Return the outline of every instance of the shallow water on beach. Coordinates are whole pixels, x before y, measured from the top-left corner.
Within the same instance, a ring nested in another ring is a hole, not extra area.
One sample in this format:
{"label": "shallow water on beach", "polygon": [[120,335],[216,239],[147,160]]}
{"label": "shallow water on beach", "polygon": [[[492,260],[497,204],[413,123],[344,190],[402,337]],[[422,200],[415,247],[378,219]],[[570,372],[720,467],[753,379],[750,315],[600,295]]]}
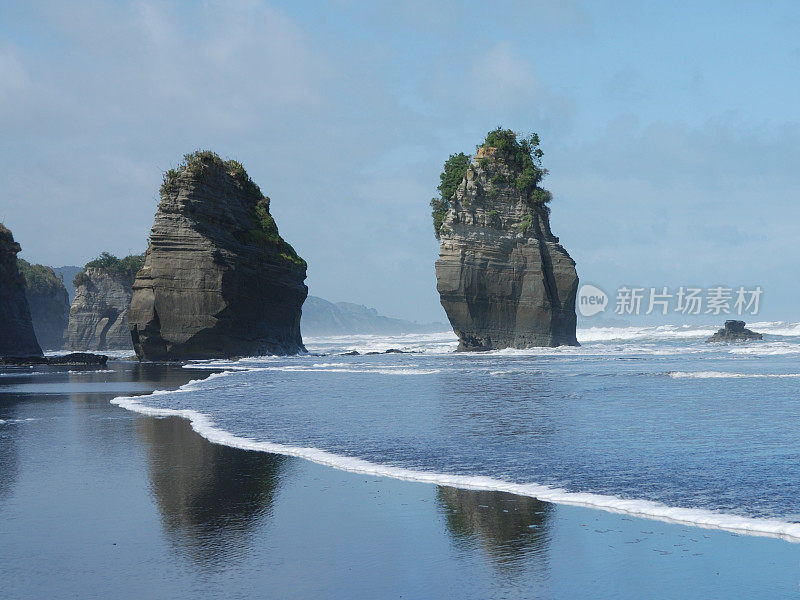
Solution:
{"label": "shallow water on beach", "polygon": [[[303,456],[345,469],[464,486],[511,491],[557,502],[578,503],[687,522],[774,535],[800,537],[800,495],[796,491],[800,475],[800,363],[800,329],[796,324],[764,323],[752,326],[766,334],[764,342],[725,346],[702,343],[713,328],[666,327],[580,330],[581,347],[456,355],[452,334],[401,337],[389,340],[370,336],[306,340],[310,355],[284,358],[269,357],[210,363],[229,372],[178,390],[119,404],[153,414],[179,414],[194,419],[196,430],[218,443]],[[341,356],[345,350],[380,351],[392,347],[415,353]]]}
{"label": "shallow water on beach", "polygon": [[49,368],[33,377],[18,369],[2,369],[0,393],[0,596],[13,599],[110,598],[464,598],[663,598],[796,597],[798,586],[798,544],[664,523],[578,507],[563,506],[503,492],[462,489],[345,472],[279,454],[244,451],[204,440],[185,419],[143,417],[108,403],[126,385],[131,393],[173,388],[208,374],[173,366],[114,363],[106,370]]}

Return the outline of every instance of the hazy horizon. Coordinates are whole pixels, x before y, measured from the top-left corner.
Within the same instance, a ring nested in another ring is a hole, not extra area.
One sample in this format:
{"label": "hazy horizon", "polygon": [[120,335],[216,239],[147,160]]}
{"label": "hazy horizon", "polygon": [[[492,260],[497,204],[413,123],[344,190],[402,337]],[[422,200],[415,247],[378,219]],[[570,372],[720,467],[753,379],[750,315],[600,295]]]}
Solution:
{"label": "hazy horizon", "polygon": [[[8,184],[0,215],[22,246],[22,258],[51,266],[82,265],[104,251],[120,255],[143,251],[155,212],[162,173],[195,148],[207,148],[240,161],[272,201],[272,211],[284,238],[307,260],[309,293],[333,301],[348,301],[377,308],[384,315],[426,322],[447,322],[438,300],[433,265],[438,253],[427,202],[435,195],[442,163],[451,152],[470,152],[495,125],[540,134],[552,203],[552,229],[575,260],[582,283],[592,283],[612,294],[619,287],[762,286],[761,314],[744,320],[800,320],[794,276],[800,181],[800,124],[796,112],[800,80],[800,6],[793,3],[713,2],[645,6],[635,3],[544,2],[363,4],[344,0],[324,5],[284,1],[188,2],[10,2],[0,7],[0,117],[6,141],[0,148],[0,173]],[[670,316],[664,321],[718,323],[735,315]],[[644,325],[653,318],[614,315],[612,307],[605,316]]]}

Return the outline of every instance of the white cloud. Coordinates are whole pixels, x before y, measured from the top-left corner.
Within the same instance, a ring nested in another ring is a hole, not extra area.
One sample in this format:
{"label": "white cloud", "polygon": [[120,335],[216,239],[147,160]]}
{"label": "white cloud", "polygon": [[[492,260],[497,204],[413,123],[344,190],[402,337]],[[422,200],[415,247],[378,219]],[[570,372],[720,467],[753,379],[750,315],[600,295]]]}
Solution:
{"label": "white cloud", "polygon": [[493,107],[512,108],[536,102],[543,94],[543,87],[535,73],[532,65],[526,60],[514,53],[510,44],[503,42],[481,53],[471,72],[471,87],[474,91],[473,101],[484,107],[489,106]]}

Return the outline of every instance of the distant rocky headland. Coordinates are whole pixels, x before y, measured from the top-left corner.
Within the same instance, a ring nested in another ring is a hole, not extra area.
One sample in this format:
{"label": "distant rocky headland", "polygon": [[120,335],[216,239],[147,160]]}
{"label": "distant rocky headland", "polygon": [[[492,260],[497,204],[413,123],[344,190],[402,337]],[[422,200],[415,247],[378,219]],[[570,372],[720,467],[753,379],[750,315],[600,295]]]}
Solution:
{"label": "distant rocky headland", "polygon": [[549,220],[551,194],[539,185],[547,172],[542,166],[538,135],[520,138],[512,131],[498,127],[489,133],[473,158],[462,153],[451,155],[445,164],[439,187],[440,196],[431,201],[435,233],[440,242],[440,252],[435,267],[441,302],[460,341],[459,350],[483,350],[540,346],[577,345],[575,302],[578,280],[574,262],[551,231]]}
{"label": "distant rocky headland", "polygon": [[136,276],[128,318],[134,349],[141,360],[179,360],[269,354],[292,354],[304,350],[300,330],[301,307],[307,295],[305,262],[281,236],[270,212],[270,202],[237,161],[226,161],[208,150],[185,155],[182,165],[165,173],[144,266]]}
{"label": "distant rocky headland", "polygon": [[441,323],[419,323],[380,315],[376,309],[349,302],[331,302],[315,296],[308,296],[302,308],[301,328],[304,335],[317,336],[327,336],[361,334],[380,334],[389,335],[443,331],[446,326]]}
{"label": "distant rocky headland", "polygon": [[133,283],[136,272],[144,265],[144,255],[131,255],[120,259],[112,254],[104,252],[98,258],[91,261],[74,277],[75,294],[69,313],[69,323],[66,335],[66,345],[68,349],[80,351],[93,350],[119,350],[132,349],[127,313],[131,300]]}
{"label": "distant rocky headland", "polygon": [[61,279],[69,297],[69,302],[71,303],[74,297],[75,293],[74,279],[77,274],[83,270],[83,267],[75,266],[62,266],[58,267],[52,267],[55,274]]}

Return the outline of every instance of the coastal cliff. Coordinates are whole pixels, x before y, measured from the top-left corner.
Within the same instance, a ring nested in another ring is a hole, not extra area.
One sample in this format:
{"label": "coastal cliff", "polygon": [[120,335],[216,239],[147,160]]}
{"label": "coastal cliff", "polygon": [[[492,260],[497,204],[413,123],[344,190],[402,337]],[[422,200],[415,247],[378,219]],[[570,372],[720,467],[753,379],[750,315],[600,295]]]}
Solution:
{"label": "coastal cliff", "polygon": [[441,302],[460,341],[458,350],[469,351],[542,346],[577,345],[575,303],[578,281],[574,262],[550,229],[548,204],[552,195],[539,185],[546,172],[541,166],[541,152],[537,135],[519,140],[512,131],[499,128],[490,132],[473,159],[463,154],[452,155],[445,164],[439,188],[441,196],[431,202],[436,235],[440,240],[440,252],[435,268]]}
{"label": "coastal cliff", "polygon": [[18,268],[25,281],[25,293],[29,307],[36,337],[41,347],[51,350],[59,350],[64,344],[64,336],[68,325],[70,306],[68,293],[62,280],[57,276],[52,268],[38,264],[31,264],[23,259],[18,259]]}
{"label": "coastal cliff", "polygon": [[301,307],[307,295],[305,262],[281,236],[269,211],[270,202],[237,161],[224,161],[213,152],[199,151],[186,156],[180,167],[166,172],[143,269],[137,275],[128,317],[135,351],[141,360],[181,360],[267,354],[292,354],[304,350],[300,332]]}
{"label": "coastal cliff", "polygon": [[108,253],[104,253],[98,258],[88,263],[80,273],[74,277],[75,294],[69,313],[69,323],[67,331],[67,348],[73,350],[123,350],[132,348],[131,338],[126,314],[131,301],[133,283],[136,271],[144,264],[143,255],[133,255],[120,259]]}
{"label": "coastal cliff", "polygon": [[28,304],[25,294],[25,280],[19,273],[16,256],[21,247],[14,239],[10,231],[0,222],[0,358],[8,358],[42,356],[42,352],[35,335]]}

